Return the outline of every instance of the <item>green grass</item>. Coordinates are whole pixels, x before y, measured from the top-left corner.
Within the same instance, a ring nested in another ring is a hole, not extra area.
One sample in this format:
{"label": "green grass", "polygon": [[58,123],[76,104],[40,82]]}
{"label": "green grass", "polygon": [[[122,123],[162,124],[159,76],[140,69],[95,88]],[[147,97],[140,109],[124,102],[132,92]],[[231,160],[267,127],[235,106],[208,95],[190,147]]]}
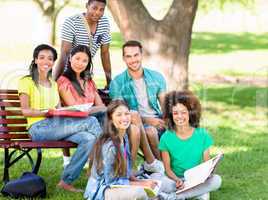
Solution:
{"label": "green grass", "polygon": [[[192,39],[191,54],[219,54],[231,52],[235,51],[262,50],[268,50],[268,33],[259,34],[251,33],[223,33],[201,32],[193,32]],[[111,47],[120,49],[123,43],[123,38],[120,32],[113,32],[112,35],[112,40]]]}
{"label": "green grass", "polygon": [[[221,85],[206,85],[194,83],[190,86],[200,98],[202,103],[203,109],[202,126],[207,128],[214,138],[215,144],[212,150],[212,155],[220,150],[224,151],[225,155],[216,172],[221,175],[223,179],[223,184],[220,190],[211,194],[211,200],[263,200],[268,199],[267,189],[268,187],[268,178],[267,174],[268,170],[268,130],[268,88],[258,87],[250,87],[230,85],[225,84]],[[61,174],[62,166],[61,150],[45,150],[42,164],[39,173],[46,181],[48,188],[48,199],[82,199],[82,194],[72,194],[55,188]],[[24,171],[30,169],[25,159],[11,169],[11,178],[16,178]],[[79,180],[74,183],[76,187],[85,188],[87,180],[86,175],[84,170]],[[2,167],[3,152],[1,149],[0,156],[0,166]],[[3,172],[1,169],[0,175],[1,177]]]}
{"label": "green grass", "polygon": [[123,37],[121,33],[119,32],[114,32],[112,33],[111,48],[114,49],[121,49],[122,46],[124,41],[123,42]]}
{"label": "green grass", "polygon": [[192,36],[192,42],[191,53],[196,54],[213,54],[226,53],[234,51],[253,50],[268,50],[268,33],[261,34],[247,33],[220,33],[200,32],[194,32]]}
{"label": "green grass", "polygon": [[212,199],[229,200],[229,199],[240,200],[268,199],[268,195],[266,191],[268,187],[268,176],[267,178],[268,167],[268,153],[268,88],[246,87],[241,87],[225,85],[212,86],[194,85],[193,88],[201,99],[204,111],[203,116],[202,125],[208,129],[213,135],[215,142],[214,152],[222,150],[226,153],[222,163],[219,165],[218,172],[223,177],[223,184],[221,188],[218,192],[212,193]]}
{"label": "green grass", "polygon": [[[259,34],[249,33],[222,33],[200,32],[194,32],[192,36],[192,42],[189,60],[189,72],[199,74],[199,72],[213,75],[217,74],[223,76],[239,77],[240,78],[248,77],[255,78],[257,77],[264,78],[268,76],[268,64],[267,60],[268,52],[268,33]],[[121,33],[115,32],[112,35],[112,39],[111,48],[113,52],[113,56],[115,60],[121,60],[121,49],[123,42],[123,38]],[[113,65],[115,68],[117,65]]]}

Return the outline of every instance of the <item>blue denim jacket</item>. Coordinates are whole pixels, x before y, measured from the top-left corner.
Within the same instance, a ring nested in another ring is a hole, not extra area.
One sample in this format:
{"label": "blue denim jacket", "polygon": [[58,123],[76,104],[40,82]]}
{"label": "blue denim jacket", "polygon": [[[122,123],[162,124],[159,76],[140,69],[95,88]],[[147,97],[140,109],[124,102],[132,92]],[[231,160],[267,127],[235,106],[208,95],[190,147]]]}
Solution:
{"label": "blue denim jacket", "polygon": [[[96,163],[93,163],[93,165],[91,171],[91,175],[88,181],[84,195],[84,198],[88,200],[104,200],[104,195],[105,189],[110,187],[110,185],[129,185],[129,179],[131,174],[132,164],[130,151],[128,137],[126,133],[124,137],[124,142],[127,155],[127,170],[126,177],[114,177],[113,165],[115,160],[116,153],[116,149],[111,140],[105,143],[102,147],[103,164],[103,168],[101,172],[98,174],[96,168]],[[122,154],[124,151],[124,146],[122,143],[121,148]]]}
{"label": "blue denim jacket", "polygon": [[[128,70],[125,70],[124,72],[116,76],[112,81],[110,85],[109,92],[111,99],[121,99],[127,102],[127,103],[130,107],[130,109],[134,110],[138,110],[138,102],[135,93],[134,85],[132,77],[129,75]],[[158,97],[161,92],[165,92],[166,90],[166,82],[164,78],[160,73],[153,70],[151,70],[147,68],[143,68],[143,76],[146,86],[147,93],[150,106],[156,111],[159,116],[161,115],[161,111],[160,106],[158,102]]]}

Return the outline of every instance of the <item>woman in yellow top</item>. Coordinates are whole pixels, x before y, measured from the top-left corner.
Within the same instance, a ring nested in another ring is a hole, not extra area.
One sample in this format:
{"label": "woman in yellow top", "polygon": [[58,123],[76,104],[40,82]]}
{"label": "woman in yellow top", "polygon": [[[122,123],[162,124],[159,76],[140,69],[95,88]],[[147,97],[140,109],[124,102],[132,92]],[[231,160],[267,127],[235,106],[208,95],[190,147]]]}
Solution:
{"label": "woman in yellow top", "polygon": [[41,44],[34,49],[33,55],[33,59],[30,65],[30,74],[20,79],[19,84],[19,95],[23,114],[27,119],[29,132],[33,141],[52,140],[66,140],[74,142],[78,144],[78,147],[69,164],[65,167],[60,181],[58,187],[62,188],[69,191],[77,192],[81,192],[81,191],[70,184],[76,179],[77,179],[84,166],[87,161],[89,154],[96,140],[102,131],[95,117],[78,118],[66,117],[45,118],[46,114],[41,110],[48,109],[52,109],[60,106],[59,96],[56,82],[51,79],[51,71],[57,57],[56,49],[46,44]]}

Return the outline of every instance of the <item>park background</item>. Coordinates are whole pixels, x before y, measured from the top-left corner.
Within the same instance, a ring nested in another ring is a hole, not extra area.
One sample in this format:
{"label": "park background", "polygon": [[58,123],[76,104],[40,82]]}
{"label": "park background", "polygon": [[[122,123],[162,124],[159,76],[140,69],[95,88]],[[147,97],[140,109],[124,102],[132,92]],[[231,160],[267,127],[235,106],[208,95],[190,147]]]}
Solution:
{"label": "park background", "polygon": [[[223,178],[223,184],[221,189],[211,195],[211,199],[227,200],[231,199],[256,200],[268,199],[268,144],[267,136],[268,130],[268,17],[268,0],[257,0],[253,2],[249,0],[242,1],[245,5],[229,1],[222,7],[213,3],[207,7],[200,4],[194,21],[191,50],[189,60],[189,87],[200,97],[203,107],[203,113],[202,126],[206,127],[214,137],[215,143],[212,153],[223,150],[225,154],[225,158],[218,168],[218,172]],[[0,0],[0,88],[16,88],[18,78],[28,73],[28,67],[32,57],[32,52],[35,46],[41,43],[49,43],[49,34],[47,22],[36,4],[31,0]],[[45,150],[44,159],[41,166],[39,174],[44,177],[48,185],[48,199],[82,199],[82,194],[72,194],[56,189],[55,186],[60,177],[62,166],[61,150],[49,151]],[[122,36],[108,9],[105,14],[110,18],[112,32],[111,55],[113,77],[125,69],[121,54]],[[85,0],[77,0],[72,2],[61,11],[58,17],[56,47],[59,51],[60,41],[59,37],[60,27],[66,17],[85,11]],[[160,19],[164,16],[172,0],[144,0],[145,5],[153,17]],[[94,57],[95,79],[100,87],[104,84],[101,64],[99,54]],[[11,169],[12,178],[18,177],[21,173],[29,168],[28,163],[22,159],[19,165]],[[74,185],[83,188],[88,180],[84,172],[81,178]],[[0,167],[3,167],[3,153],[0,149]],[[1,168],[0,177],[4,173]]]}

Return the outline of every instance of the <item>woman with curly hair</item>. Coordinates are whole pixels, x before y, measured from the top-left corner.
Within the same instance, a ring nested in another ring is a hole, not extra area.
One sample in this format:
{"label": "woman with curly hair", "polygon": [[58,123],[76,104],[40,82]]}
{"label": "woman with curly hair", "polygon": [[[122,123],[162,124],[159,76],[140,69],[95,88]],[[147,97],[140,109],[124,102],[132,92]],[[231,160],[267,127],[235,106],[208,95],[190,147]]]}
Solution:
{"label": "woman with curly hair", "polygon": [[159,147],[163,161],[167,177],[163,186],[162,191],[166,192],[171,194],[166,195],[161,193],[164,199],[183,199],[188,198],[209,199],[209,192],[218,189],[221,184],[221,178],[217,175],[211,175],[206,182],[186,191],[176,195],[175,191],[183,187],[184,173],[186,170],[194,167],[210,159],[210,149],[213,143],[212,137],[209,134],[206,129],[199,127],[199,125],[201,114],[201,105],[197,97],[191,91],[173,91],[165,95],[164,119],[165,119],[167,126],[167,131],[161,136]]}

